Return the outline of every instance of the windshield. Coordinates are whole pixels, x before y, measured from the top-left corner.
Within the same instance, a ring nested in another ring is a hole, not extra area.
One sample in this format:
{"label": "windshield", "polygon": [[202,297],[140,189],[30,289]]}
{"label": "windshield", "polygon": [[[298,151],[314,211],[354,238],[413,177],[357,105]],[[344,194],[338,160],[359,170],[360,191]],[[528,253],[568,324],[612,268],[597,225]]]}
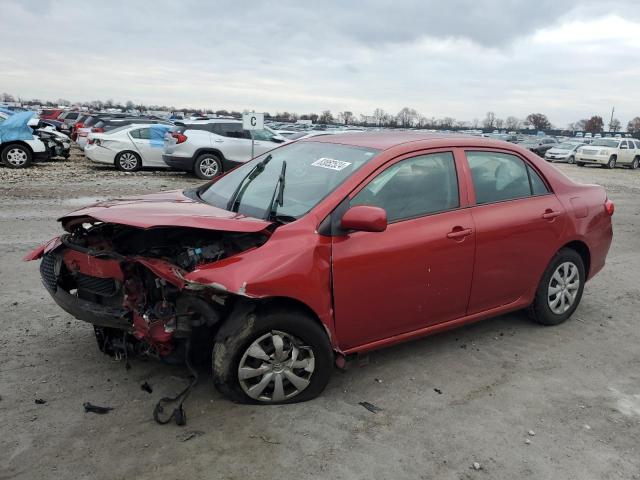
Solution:
{"label": "windshield", "polygon": [[596,139],[589,145],[592,146],[601,146],[613,148],[618,148],[619,142],[618,140],[600,139]]}
{"label": "windshield", "polygon": [[[297,219],[309,211],[357,170],[377,154],[378,150],[374,149],[316,142],[301,142],[287,145],[259,157],[237,168],[199,192],[199,196],[203,201],[220,208],[229,209],[231,204],[235,203],[235,210],[242,214],[259,218],[268,218],[272,209],[274,193],[278,191],[281,202],[278,202],[277,215],[282,218]],[[284,171],[285,181],[281,181]]]}

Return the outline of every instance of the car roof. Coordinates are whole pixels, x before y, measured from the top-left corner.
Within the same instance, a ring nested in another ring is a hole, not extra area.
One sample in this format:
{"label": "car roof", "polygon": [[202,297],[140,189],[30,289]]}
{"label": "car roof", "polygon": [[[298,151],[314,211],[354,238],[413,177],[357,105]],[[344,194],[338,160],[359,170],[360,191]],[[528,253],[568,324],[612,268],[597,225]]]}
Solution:
{"label": "car roof", "polygon": [[301,142],[316,142],[340,144],[366,148],[372,148],[380,150],[386,150],[404,144],[416,142],[423,142],[432,143],[434,147],[439,147],[448,142],[454,145],[459,145],[485,147],[504,147],[507,142],[487,137],[479,137],[466,134],[412,131],[379,131],[377,132],[353,132],[316,136],[300,139]]}

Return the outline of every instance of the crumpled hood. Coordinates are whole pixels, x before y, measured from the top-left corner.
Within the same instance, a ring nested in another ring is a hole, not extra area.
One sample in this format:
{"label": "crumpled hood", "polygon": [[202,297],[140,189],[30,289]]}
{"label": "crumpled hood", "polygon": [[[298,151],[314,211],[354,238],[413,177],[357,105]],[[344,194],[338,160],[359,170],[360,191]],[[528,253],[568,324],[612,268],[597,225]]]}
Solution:
{"label": "crumpled hood", "polygon": [[174,190],[160,193],[115,199],[102,202],[74,211],[58,219],[66,227],[87,217],[107,223],[113,223],[142,228],[148,228],[174,226],[247,233],[262,231],[273,223],[221,209],[192,199],[184,195],[181,190]]}

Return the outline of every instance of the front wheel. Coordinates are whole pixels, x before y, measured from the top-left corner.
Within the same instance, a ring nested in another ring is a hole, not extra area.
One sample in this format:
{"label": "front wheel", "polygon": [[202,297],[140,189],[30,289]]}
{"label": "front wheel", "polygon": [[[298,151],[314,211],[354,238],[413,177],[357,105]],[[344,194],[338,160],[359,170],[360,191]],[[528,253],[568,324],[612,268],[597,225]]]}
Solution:
{"label": "front wheel", "polygon": [[134,172],[138,170],[142,167],[142,162],[140,156],[136,153],[128,151],[125,151],[120,153],[116,156],[115,163],[116,168],[121,171],[128,172]]}
{"label": "front wheel", "polygon": [[232,319],[218,331],[213,351],[213,378],[215,386],[222,394],[239,403],[278,404],[307,401],[319,395],[327,385],[333,366],[333,353],[325,331],[314,320],[304,313],[279,309],[256,314],[251,312],[243,319]]}
{"label": "front wheel", "polygon": [[615,156],[611,156],[609,160],[605,166],[607,169],[611,169],[615,168],[616,164],[616,158]]}
{"label": "front wheel", "polygon": [[532,319],[538,323],[545,325],[557,325],[567,320],[573,313],[579,304],[581,299],[586,278],[583,259],[575,250],[564,248],[557,253],[548,266],[541,280],[529,312]]}
{"label": "front wheel", "polygon": [[574,156],[570,156],[568,159],[568,163],[570,164],[574,164],[575,162],[575,158]]}
{"label": "front wheel", "polygon": [[640,159],[639,157],[635,157],[630,166],[631,169],[637,169],[640,163]]}
{"label": "front wheel", "polygon": [[30,166],[32,162],[32,154],[30,149],[24,145],[16,144],[12,144],[7,146],[2,150],[1,155],[2,162],[9,168],[26,168]]}
{"label": "front wheel", "polygon": [[576,162],[576,165],[579,167],[584,167],[585,165],[585,163],[583,162]]}
{"label": "front wheel", "polygon": [[205,180],[209,180],[219,176],[222,172],[222,165],[220,160],[215,154],[201,154],[196,160],[194,166],[194,173],[197,177]]}

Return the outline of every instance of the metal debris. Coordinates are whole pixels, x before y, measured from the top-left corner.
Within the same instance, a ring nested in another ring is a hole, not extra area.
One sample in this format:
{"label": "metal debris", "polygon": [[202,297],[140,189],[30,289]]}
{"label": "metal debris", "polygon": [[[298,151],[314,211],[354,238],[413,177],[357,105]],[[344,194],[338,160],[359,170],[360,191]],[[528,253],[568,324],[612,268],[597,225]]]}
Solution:
{"label": "metal debris", "polygon": [[83,405],[85,412],[87,412],[99,414],[105,414],[114,409],[112,407],[98,406],[94,405],[89,402],[85,402]]}
{"label": "metal debris", "polygon": [[359,404],[371,412],[375,414],[376,413],[383,410],[383,409],[369,402],[364,401],[366,402],[359,402]]}

